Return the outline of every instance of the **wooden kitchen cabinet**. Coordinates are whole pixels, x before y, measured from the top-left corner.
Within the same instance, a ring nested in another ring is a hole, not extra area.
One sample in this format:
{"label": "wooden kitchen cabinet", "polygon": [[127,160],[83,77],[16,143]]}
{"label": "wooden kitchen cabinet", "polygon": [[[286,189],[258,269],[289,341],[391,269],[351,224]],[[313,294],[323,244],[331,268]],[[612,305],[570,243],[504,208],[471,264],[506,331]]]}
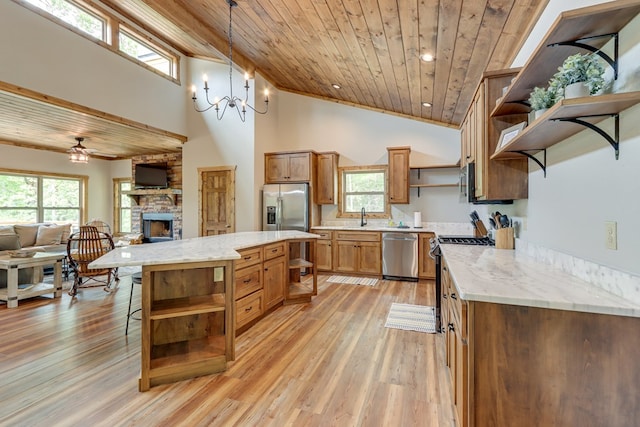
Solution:
{"label": "wooden kitchen cabinet", "polygon": [[312,296],[317,295],[317,268],[314,261],[316,258],[316,238],[311,239],[292,239],[287,241],[288,246],[287,251],[288,272],[287,283],[285,289],[284,304],[291,304],[305,302],[310,302]]}
{"label": "wooden kitchen cabinet", "polygon": [[315,153],[308,151],[302,152],[291,152],[265,153],[265,183],[311,182],[312,178],[313,164]]}
{"label": "wooden kitchen cabinet", "polygon": [[264,247],[263,279],[264,295],[264,312],[280,304],[284,299],[284,294],[286,271],[286,267],[285,246],[284,242],[278,242]]}
{"label": "wooden kitchen cabinet", "polygon": [[356,273],[371,275],[382,275],[382,262],[381,233],[377,232],[339,231],[335,231],[335,242],[333,254],[333,264],[335,272]]}
{"label": "wooden kitchen cabinet", "polygon": [[339,154],[335,152],[317,153],[317,166],[316,171],[317,177],[316,181],[315,202],[317,204],[337,204],[338,184],[338,168]]}
{"label": "wooden kitchen cabinet", "polygon": [[435,237],[435,233],[429,232],[419,233],[418,250],[418,277],[421,279],[435,279],[435,260],[429,256],[430,248],[430,240]]}
{"label": "wooden kitchen cabinet", "polygon": [[508,86],[517,75],[518,69],[495,71],[485,72],[461,126],[461,138],[462,166],[473,161],[475,165],[475,197],[477,201],[485,203],[489,201],[507,201],[517,199],[526,199],[528,195],[528,161],[526,157],[497,161],[490,158],[496,150],[499,140],[501,131],[517,123],[527,120],[527,114],[516,114],[506,117],[496,118],[489,116],[496,104],[496,100],[502,96],[503,88]]}
{"label": "wooden kitchen cabinet", "polygon": [[142,275],[141,376],[139,382],[139,391],[145,391],[154,386],[226,370],[227,362],[235,358],[234,339],[234,308],[233,261],[213,261],[178,264],[143,266]]}
{"label": "wooden kitchen cabinet", "polygon": [[333,263],[332,264],[333,254],[333,232],[330,230],[323,230],[311,229],[310,233],[317,234],[320,236],[317,240],[317,245],[316,264],[319,271],[332,271]]}
{"label": "wooden kitchen cabinet", "polygon": [[261,247],[254,247],[238,251],[241,258],[235,262],[235,280],[236,292],[235,296],[236,314],[236,331],[242,330],[243,327],[261,316],[264,310],[263,279],[263,251]]}
{"label": "wooden kitchen cabinet", "polygon": [[410,167],[409,163],[410,151],[410,147],[387,147],[388,152],[389,184],[388,191],[389,203],[394,204],[409,204],[409,183]]}

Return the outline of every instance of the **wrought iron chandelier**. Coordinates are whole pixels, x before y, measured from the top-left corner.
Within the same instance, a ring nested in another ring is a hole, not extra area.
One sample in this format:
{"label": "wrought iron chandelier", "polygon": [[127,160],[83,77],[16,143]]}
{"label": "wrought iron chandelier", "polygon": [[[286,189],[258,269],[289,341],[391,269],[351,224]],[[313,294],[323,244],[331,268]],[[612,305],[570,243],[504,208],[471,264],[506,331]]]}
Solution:
{"label": "wrought iron chandelier", "polygon": [[230,94],[220,99],[216,98],[211,102],[209,98],[209,88],[206,73],[203,77],[204,82],[205,100],[208,105],[204,108],[199,108],[197,103],[196,88],[194,84],[192,87],[192,99],[195,110],[199,112],[205,112],[214,107],[218,120],[222,119],[228,107],[229,108],[236,109],[242,122],[244,122],[247,109],[248,108],[259,114],[266,114],[268,111],[268,105],[269,101],[267,88],[264,92],[264,99],[265,107],[264,111],[259,111],[248,103],[249,81],[249,75],[245,72],[245,98],[243,99],[233,94],[233,86],[232,75],[233,71],[232,48],[232,9],[237,6],[236,0],[225,0],[229,5],[229,28],[228,32],[229,46],[229,78]]}
{"label": "wrought iron chandelier", "polygon": [[68,152],[69,152],[69,160],[73,163],[88,163],[89,159],[89,154],[87,149],[81,144],[84,139],[83,137],[76,137],[77,144],[71,148]]}

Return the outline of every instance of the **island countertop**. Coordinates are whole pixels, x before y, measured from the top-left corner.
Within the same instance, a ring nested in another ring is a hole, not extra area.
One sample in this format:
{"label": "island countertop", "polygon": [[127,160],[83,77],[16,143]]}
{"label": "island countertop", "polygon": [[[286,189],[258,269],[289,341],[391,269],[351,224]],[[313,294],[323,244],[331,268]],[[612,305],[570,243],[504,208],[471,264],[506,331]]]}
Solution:
{"label": "island countertop", "polygon": [[604,314],[636,317],[640,317],[640,305],[605,290],[597,286],[565,272],[556,267],[542,263],[527,255],[513,250],[496,249],[492,247],[442,244],[441,248],[451,276],[461,298],[468,301],[484,302]]}
{"label": "island countertop", "polygon": [[291,239],[317,238],[317,235],[300,231],[285,230],[283,231],[261,231],[232,233],[214,236],[201,237],[179,240],[121,247],[116,248],[89,264],[90,269],[107,268],[130,266],[155,265],[211,261],[232,260],[241,258],[237,250]]}

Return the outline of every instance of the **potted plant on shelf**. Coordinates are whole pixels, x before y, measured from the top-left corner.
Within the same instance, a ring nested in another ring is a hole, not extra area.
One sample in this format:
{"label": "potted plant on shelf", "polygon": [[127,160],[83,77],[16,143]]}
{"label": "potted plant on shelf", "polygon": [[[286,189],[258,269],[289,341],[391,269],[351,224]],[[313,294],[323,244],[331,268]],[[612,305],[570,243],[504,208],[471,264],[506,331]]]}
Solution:
{"label": "potted plant on shelf", "polygon": [[553,77],[564,90],[564,97],[568,99],[573,98],[592,95],[595,94],[602,89],[604,82],[603,76],[605,69],[600,59],[595,53],[583,54],[578,53],[565,59],[562,66],[558,68],[558,72]]}
{"label": "potted plant on shelf", "polygon": [[534,119],[536,119],[542,115],[546,110],[554,105],[560,98],[557,84],[552,79],[548,88],[540,87],[535,87],[531,93],[530,92],[529,104],[534,114]]}

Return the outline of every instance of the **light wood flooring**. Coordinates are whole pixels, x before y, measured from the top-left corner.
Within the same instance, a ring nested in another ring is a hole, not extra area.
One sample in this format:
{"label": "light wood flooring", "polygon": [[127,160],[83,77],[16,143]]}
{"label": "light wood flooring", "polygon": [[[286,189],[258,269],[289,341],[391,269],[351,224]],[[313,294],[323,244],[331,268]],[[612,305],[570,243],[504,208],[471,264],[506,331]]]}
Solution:
{"label": "light wood flooring", "polygon": [[[224,373],[156,387],[145,393],[138,392],[137,383],[140,364],[140,321],[131,321],[128,338],[124,333],[131,278],[123,277],[116,292],[108,294],[99,287],[82,289],[74,301],[65,292],[60,300],[43,297],[20,301],[18,309],[8,309],[0,302],[0,426],[203,426],[207,425],[272,426],[454,426],[453,411],[444,360],[443,336],[385,328],[384,323],[392,302],[434,305],[434,282],[379,281],[376,287],[326,283],[327,276],[319,275],[319,295],[309,304],[281,307],[236,340],[236,359]],[[140,287],[134,288],[134,308],[140,305]]]}

